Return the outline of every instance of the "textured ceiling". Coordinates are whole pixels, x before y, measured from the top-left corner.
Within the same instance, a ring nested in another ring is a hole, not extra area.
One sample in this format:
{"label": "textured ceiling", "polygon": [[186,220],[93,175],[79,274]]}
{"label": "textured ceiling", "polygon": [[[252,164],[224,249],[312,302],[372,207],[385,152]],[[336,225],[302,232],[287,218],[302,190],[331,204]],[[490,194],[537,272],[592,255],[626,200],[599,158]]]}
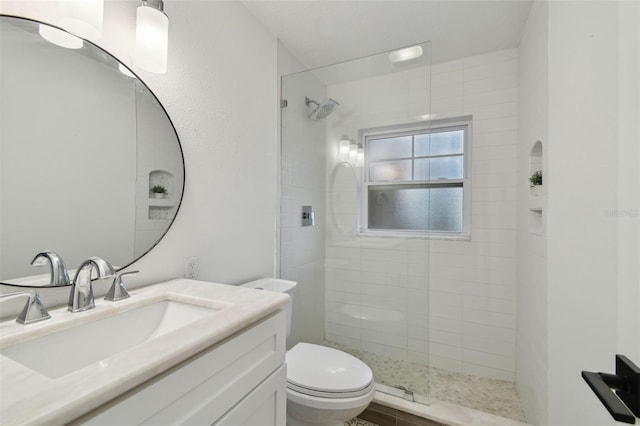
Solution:
{"label": "textured ceiling", "polygon": [[440,63],[459,58],[518,46],[524,23],[533,0],[480,0],[470,1],[448,0],[419,0],[415,1],[395,0],[378,1],[374,0],[345,0],[341,1],[321,0],[298,0],[294,1],[276,0],[244,0],[244,4],[284,45],[296,57],[308,68],[319,67],[427,41],[432,41],[432,63]]}

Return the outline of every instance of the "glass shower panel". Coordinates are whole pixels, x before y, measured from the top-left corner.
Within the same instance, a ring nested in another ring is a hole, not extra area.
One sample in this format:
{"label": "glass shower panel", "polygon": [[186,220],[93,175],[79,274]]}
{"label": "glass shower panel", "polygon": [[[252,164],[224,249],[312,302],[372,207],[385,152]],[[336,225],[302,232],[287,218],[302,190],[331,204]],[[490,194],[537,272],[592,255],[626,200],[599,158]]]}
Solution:
{"label": "glass shower panel", "polygon": [[[282,109],[281,160],[280,272],[283,278],[298,281],[298,291],[294,296],[292,340],[287,345],[303,341],[334,347],[359,357],[372,368],[377,389],[406,399],[427,402],[429,393],[429,267],[428,240],[406,232],[402,225],[384,235],[376,233],[375,223],[366,228],[369,206],[387,197],[410,197],[413,205],[384,212],[386,219],[394,223],[410,222],[412,231],[428,229],[431,190],[427,188],[409,191],[390,188],[377,194],[375,187],[368,188],[367,181],[410,181],[413,177],[413,137],[403,137],[402,128],[430,129],[431,43],[422,43],[423,57],[402,63],[391,63],[388,52],[282,77],[282,98],[287,106]],[[340,105],[321,121],[310,120],[316,105],[305,101],[305,97],[320,103],[330,97]],[[315,212],[315,226],[305,227],[299,222],[303,205],[312,205]],[[381,135],[390,129],[401,134],[391,137]],[[365,148],[365,133],[370,140]]]}

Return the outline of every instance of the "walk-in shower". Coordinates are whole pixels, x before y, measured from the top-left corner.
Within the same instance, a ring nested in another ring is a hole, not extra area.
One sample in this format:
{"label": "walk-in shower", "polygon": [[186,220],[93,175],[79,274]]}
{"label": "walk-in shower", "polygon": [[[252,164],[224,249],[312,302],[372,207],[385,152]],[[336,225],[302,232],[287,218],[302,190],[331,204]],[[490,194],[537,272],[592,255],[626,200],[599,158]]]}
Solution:
{"label": "walk-in shower", "polygon": [[[467,86],[477,92],[465,108],[463,73],[458,62],[432,67],[430,42],[411,48],[411,59],[397,60],[402,55],[388,52],[330,66],[282,76],[281,168],[280,243],[279,259],[280,277],[298,282],[293,314],[292,344],[303,341],[331,346],[357,356],[373,369],[377,390],[426,405],[434,400],[443,400],[523,421],[514,382],[510,351],[515,351],[514,302],[507,285],[513,272],[509,257],[485,256],[484,250],[503,250],[492,242],[511,239],[513,233],[491,228],[493,219],[474,209],[488,208],[485,197],[500,197],[502,192],[484,187],[480,174],[474,196],[483,203],[474,203],[470,179],[473,171],[490,170],[503,156],[496,149],[472,148],[474,138],[481,139],[483,121],[475,118],[506,111],[485,107],[482,88],[476,82]],[[302,226],[303,205],[315,212],[314,226]],[[446,91],[451,89],[453,101],[441,102]]]}

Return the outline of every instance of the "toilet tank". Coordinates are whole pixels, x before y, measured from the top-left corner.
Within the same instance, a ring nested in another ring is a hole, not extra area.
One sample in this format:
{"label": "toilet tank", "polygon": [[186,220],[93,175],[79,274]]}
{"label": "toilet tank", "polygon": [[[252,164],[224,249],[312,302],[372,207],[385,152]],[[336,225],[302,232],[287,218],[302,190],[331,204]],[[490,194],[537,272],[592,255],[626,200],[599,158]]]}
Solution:
{"label": "toilet tank", "polygon": [[297,285],[295,281],[286,280],[277,278],[263,278],[257,280],[245,283],[240,285],[241,287],[245,287],[275,292],[286,293],[290,296],[291,300],[284,308],[284,310],[286,317],[286,328],[287,336],[290,336],[291,332],[292,314],[292,307],[293,293]]}

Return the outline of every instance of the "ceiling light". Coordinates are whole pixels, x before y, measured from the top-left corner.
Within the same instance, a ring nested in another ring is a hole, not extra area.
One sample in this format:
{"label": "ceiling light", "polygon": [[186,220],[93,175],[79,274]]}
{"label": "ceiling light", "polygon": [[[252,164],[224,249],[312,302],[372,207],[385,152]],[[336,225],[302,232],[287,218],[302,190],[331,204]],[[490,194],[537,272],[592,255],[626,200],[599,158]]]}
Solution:
{"label": "ceiling light", "polygon": [[72,49],[79,49],[83,47],[83,40],[71,34],[57,28],[42,24],[39,24],[39,34],[46,40],[54,44],[65,48]]}
{"label": "ceiling light", "polygon": [[137,8],[136,31],[136,39],[134,57],[134,63],[141,68],[148,71],[156,73],[165,73],[167,68],[168,30],[168,17],[163,11],[163,4],[162,0],[143,0],[142,5]]}
{"label": "ceiling light", "polygon": [[422,46],[413,46],[411,47],[405,48],[391,52],[389,55],[389,60],[393,63],[395,63],[407,61],[421,57],[423,53]]}
{"label": "ceiling light", "polygon": [[103,0],[59,0],[58,10],[59,16],[59,22],[61,27],[79,37],[95,41],[100,39],[102,35],[104,2]]}

